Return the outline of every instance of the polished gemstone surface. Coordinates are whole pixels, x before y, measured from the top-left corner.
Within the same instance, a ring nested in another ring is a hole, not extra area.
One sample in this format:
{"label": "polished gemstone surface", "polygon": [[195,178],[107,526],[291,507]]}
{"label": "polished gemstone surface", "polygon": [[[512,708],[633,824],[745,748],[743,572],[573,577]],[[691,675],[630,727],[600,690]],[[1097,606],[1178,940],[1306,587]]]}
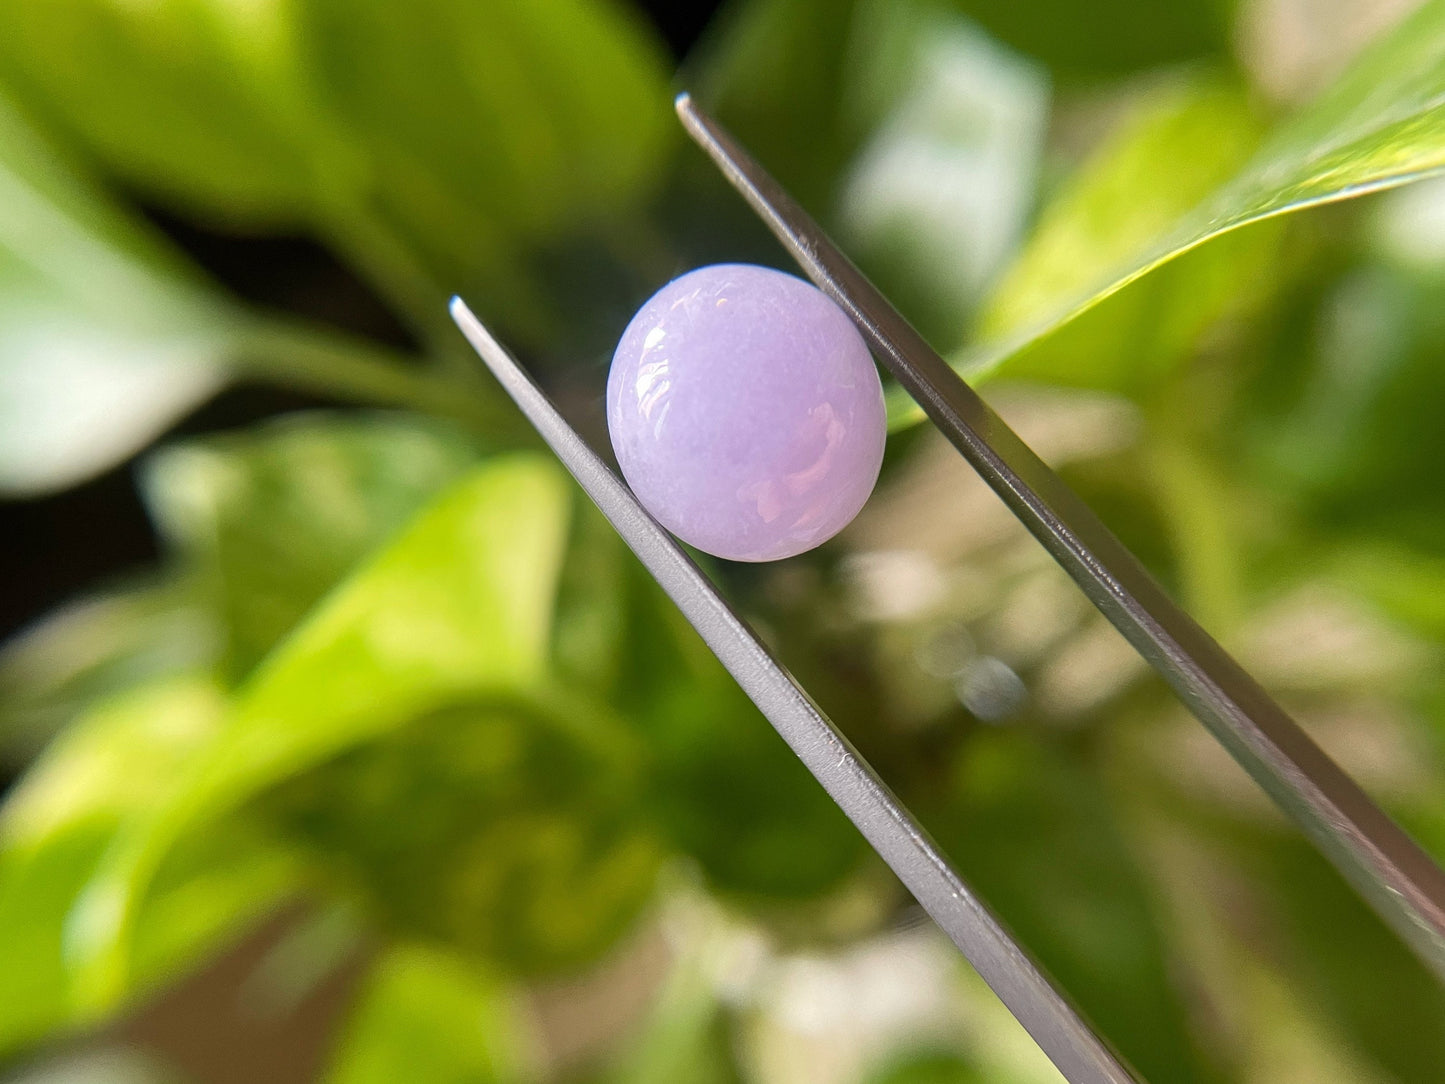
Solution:
{"label": "polished gemstone surface", "polygon": [[610,437],[625,478],[641,502],[672,533],[710,554],[739,561],[772,561],[814,548],[840,531],[860,510],[876,482],[884,449],[886,422],[880,380],[862,336],[838,306],[812,285],[785,273],[754,265],[722,264],[693,270],[665,286],[636,313],[616,349],[609,376],[607,402]]}

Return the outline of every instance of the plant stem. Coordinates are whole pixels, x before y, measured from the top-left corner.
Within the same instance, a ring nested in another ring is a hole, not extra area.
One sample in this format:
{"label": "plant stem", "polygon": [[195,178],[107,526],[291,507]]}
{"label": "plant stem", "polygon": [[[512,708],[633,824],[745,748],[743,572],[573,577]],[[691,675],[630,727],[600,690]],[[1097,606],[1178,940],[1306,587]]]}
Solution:
{"label": "plant stem", "polygon": [[410,246],[394,232],[362,194],[349,186],[331,185],[321,188],[317,206],[319,224],[345,258],[357,267],[366,279],[397,307],[404,322],[429,346],[441,336],[449,325],[445,315],[445,293]]}
{"label": "plant stem", "polygon": [[242,328],[236,338],[236,361],[248,372],[275,383],[358,402],[396,406],[462,421],[497,446],[514,446],[533,442],[518,415],[484,384],[416,364],[412,359],[372,343],[310,326],[261,317]]}

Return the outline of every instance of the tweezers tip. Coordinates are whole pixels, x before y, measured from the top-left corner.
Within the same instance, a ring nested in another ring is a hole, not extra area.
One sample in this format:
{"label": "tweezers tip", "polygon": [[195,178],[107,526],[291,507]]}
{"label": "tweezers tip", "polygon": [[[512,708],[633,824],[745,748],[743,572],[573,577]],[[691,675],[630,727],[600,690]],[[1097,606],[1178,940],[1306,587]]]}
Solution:
{"label": "tweezers tip", "polygon": [[699,138],[704,129],[702,112],[696,104],[689,91],[683,91],[675,96],[674,106],[676,113],[685,129],[689,131],[695,139]]}
{"label": "tweezers tip", "polygon": [[449,300],[448,309],[454,322],[491,370],[500,377],[502,368],[515,368],[515,363],[495,339],[490,332],[459,295],[455,295]]}

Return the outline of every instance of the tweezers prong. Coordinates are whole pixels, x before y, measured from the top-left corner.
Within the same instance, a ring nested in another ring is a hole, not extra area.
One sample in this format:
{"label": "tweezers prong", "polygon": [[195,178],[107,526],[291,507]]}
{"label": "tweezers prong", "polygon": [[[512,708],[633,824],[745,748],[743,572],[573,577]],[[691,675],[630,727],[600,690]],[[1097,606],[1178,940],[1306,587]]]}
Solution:
{"label": "tweezers prong", "polygon": [[716,123],[683,94],[676,101],[681,122],[815,282],[850,314],[878,356],[941,431],[1078,584],[1090,600],[1166,680],[1195,715],[1441,979],[1445,981],[1445,874],[1202,628],[1180,609],[1105,525],[924,340],[783,189]]}
{"label": "tweezers prong", "polygon": [[1135,1078],[950,867],[931,840],[825,715],[719,595],[704,574],[564,419],[541,391],[458,297],[450,305],[454,320],[493,373],[587,493],[803,763],[1072,1084],[1130,1084]]}

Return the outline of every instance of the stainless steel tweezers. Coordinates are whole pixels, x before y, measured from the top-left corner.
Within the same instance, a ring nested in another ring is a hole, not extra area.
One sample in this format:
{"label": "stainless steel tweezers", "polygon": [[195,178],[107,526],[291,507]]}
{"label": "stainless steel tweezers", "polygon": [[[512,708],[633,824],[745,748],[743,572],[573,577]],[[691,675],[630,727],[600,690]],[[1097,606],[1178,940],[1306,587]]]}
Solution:
{"label": "stainless steel tweezers", "polygon": [[[684,94],[676,102],[681,122],[814,281],[852,317],[878,357],[964,457],[1207,728],[1443,981],[1445,977],[1445,874],[1201,627],[1172,601],[1104,524],[935,352],[794,201],[735,141]],[[572,428],[516,362],[457,297],[451,307],[457,324],[524,413],[800,759],[1071,1083],[1084,1084],[1138,1080],[957,874],[907,810],[676,543]]]}

